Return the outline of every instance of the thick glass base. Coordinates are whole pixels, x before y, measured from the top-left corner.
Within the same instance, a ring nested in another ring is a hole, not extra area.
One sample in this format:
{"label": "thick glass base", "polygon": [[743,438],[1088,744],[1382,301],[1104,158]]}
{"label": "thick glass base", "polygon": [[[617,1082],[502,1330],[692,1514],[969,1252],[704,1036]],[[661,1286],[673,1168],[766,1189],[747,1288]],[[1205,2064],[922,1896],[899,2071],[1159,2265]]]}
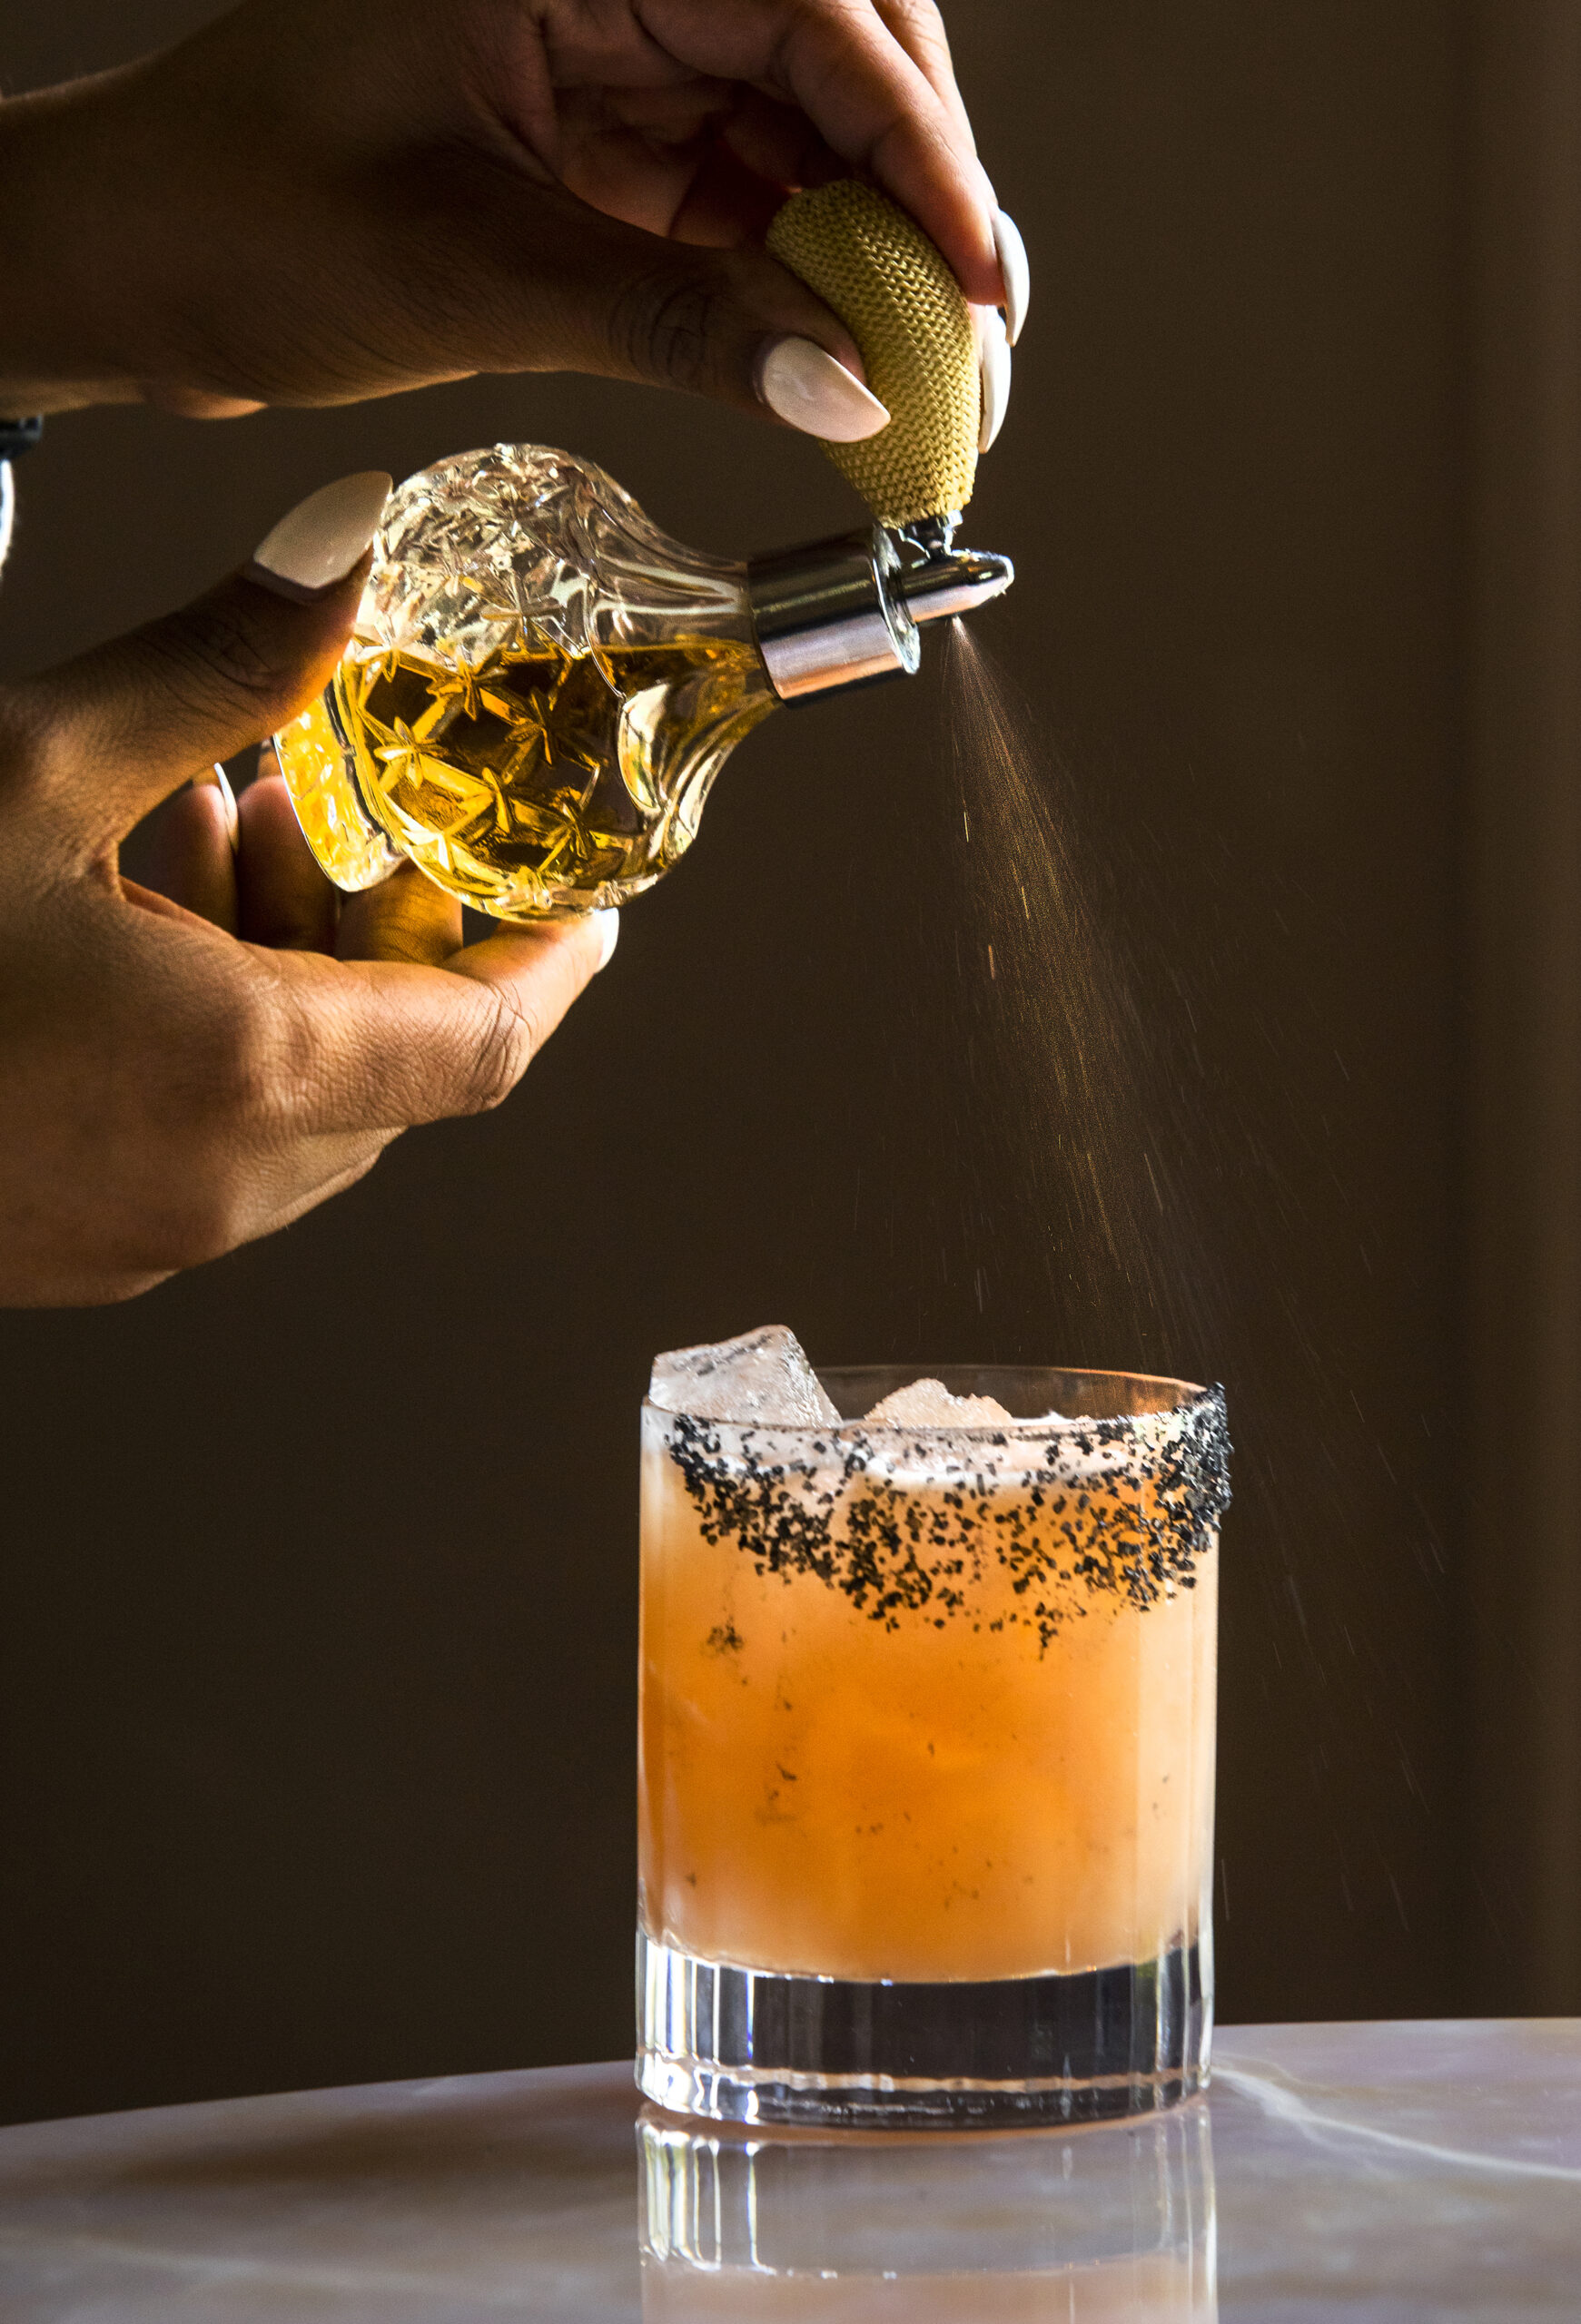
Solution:
{"label": "thick glass base", "polygon": [[1207,2085],[1212,2018],[1210,1957],[1196,1945],[1180,1945],[1148,1961],[1087,1973],[985,1982],[847,1982],[760,1972],[691,1956],[637,1934],[638,2083],[647,2098],[671,2111],[729,2121],[859,2127],[998,2126],[1089,2122],[1159,2112]]}

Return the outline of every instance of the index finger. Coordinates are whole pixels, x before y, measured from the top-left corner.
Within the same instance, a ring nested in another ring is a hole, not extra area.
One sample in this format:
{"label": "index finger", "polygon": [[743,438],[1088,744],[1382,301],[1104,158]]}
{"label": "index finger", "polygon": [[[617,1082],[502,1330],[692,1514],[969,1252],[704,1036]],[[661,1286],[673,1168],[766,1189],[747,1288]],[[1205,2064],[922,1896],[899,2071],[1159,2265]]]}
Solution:
{"label": "index finger", "polygon": [[442,967],[380,960],[333,960],[311,952],[260,952],[274,986],[277,1054],[262,1061],[269,1086],[289,1091],[292,1129],[319,1136],[387,1132],[491,1108],[508,1095],[611,950],[603,914],[578,921],[504,931],[454,954]]}
{"label": "index finger", "polygon": [[[848,167],[868,171],[936,241],[972,302],[995,305],[1004,294],[992,233],[994,194],[974,151],[963,108],[944,99],[870,0],[736,0],[722,10],[716,0],[647,0],[643,17],[651,34],[669,53],[701,74],[744,82],[795,103]],[[922,47],[919,0],[884,0],[887,7],[908,16],[912,44]],[[954,84],[945,51],[931,64]]]}
{"label": "index finger", "polygon": [[874,0],[874,5],[888,30],[924,74],[955,123],[958,131],[974,154],[977,150],[968,114],[955,79],[946,29],[939,9],[929,0]]}

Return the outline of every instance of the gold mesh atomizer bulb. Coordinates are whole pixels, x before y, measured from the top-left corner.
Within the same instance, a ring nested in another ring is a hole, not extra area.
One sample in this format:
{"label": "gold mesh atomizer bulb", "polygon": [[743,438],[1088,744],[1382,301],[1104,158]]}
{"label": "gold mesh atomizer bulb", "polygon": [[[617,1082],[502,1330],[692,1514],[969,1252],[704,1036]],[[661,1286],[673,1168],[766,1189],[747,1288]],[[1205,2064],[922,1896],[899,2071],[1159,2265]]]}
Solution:
{"label": "gold mesh atomizer bulb", "polygon": [[892,414],[888,425],[863,442],[825,442],[825,451],[866,502],[875,522],[867,531],[753,560],[747,575],[757,643],[776,694],[789,701],[869,679],[915,672],[920,659],[918,624],[969,611],[1010,587],[1014,569],[1005,556],[955,548],[954,535],[974,484],[981,410],[978,358],[969,304],[942,253],[910,217],[876,189],[858,180],[843,180],[792,196],[770,224],[767,248],[841,317],[861,350],[869,389]]}
{"label": "gold mesh atomizer bulb", "polygon": [[968,305],[942,253],[914,222],[884,194],[859,180],[843,180],[792,198],[775,217],[767,239],[769,251],[836,312],[861,349],[870,390],[891,412],[890,424],[865,441],[825,444],[828,456],[861,495],[880,524],[891,529],[963,511],[974,484],[980,420],[979,360]]}

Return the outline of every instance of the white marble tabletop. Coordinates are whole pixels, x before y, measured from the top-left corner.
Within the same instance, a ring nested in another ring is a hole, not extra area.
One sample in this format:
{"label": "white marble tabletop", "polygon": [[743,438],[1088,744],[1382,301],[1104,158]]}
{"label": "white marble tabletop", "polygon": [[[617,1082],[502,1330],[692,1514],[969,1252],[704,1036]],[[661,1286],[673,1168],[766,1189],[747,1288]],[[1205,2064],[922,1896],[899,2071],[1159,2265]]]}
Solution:
{"label": "white marble tabletop", "polygon": [[1096,2319],[1441,2319],[1581,2316],[1581,2020],[1233,2028],[1220,2034],[1211,2098],[1164,2119],[1067,2133],[834,2141],[704,2131],[639,2112],[626,2064],[510,2073],[245,2100],[0,2130],[0,2316],[6,2324],[472,2324],[514,2317],[546,2324],[705,2324],[705,2319],[803,2319],[815,2324],[1090,2324]]}

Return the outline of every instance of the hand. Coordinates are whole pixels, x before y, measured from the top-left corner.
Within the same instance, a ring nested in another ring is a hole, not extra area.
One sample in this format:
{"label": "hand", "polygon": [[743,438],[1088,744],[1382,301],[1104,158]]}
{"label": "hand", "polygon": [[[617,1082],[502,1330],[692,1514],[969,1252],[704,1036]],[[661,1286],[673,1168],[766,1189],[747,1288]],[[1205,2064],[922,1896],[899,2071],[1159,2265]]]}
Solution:
{"label": "hand", "polygon": [[973,301],[1023,303],[1024,263],[979,163],[932,0],[249,0],[179,47],[123,70],[0,107],[0,409],[35,409],[138,394],[170,408],[218,417],[267,404],[338,404],[477,371],[570,369],[686,388],[756,409],[764,357],[788,338],[810,404],[785,412],[821,434],[867,435],[888,417],[860,385],[861,358],[838,319],[759,247],[767,220],[790,188],[866,170],[934,235]]}
{"label": "hand", "polygon": [[348,478],[293,514],[290,553],[246,568],[185,609],[43,675],[0,690],[0,1305],[82,1305],[117,1300],[283,1225],[362,1176],[402,1128],[498,1104],[606,957],[617,925],[613,913],[539,930],[508,929],[462,950],[459,906],[410,867],[341,908],[301,842],[278,775],[243,793],[233,855],[224,793],[211,783],[184,791],[165,812],[168,898],[123,879],[117,843],[161,799],[293,715],[324,682],[349,635],[367,566],[365,551],[389,479]]}

